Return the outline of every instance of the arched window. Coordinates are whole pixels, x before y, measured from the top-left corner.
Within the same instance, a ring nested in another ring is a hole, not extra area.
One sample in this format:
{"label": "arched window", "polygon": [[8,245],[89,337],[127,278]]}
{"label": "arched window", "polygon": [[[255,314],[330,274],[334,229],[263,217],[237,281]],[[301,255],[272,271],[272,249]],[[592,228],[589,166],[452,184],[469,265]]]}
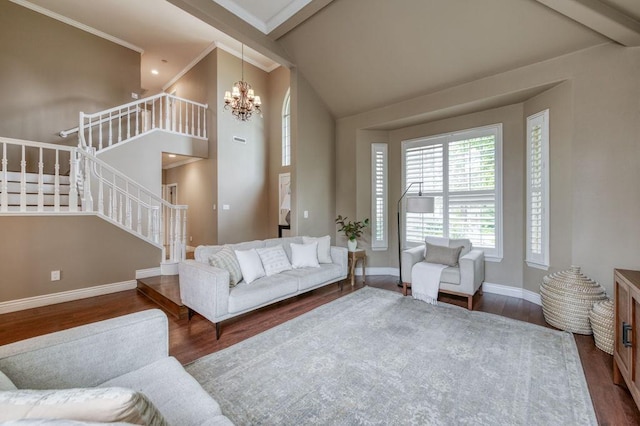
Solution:
{"label": "arched window", "polygon": [[284,100],[282,114],[282,166],[291,166],[291,135],[290,128],[291,130],[290,121],[290,91],[288,90]]}

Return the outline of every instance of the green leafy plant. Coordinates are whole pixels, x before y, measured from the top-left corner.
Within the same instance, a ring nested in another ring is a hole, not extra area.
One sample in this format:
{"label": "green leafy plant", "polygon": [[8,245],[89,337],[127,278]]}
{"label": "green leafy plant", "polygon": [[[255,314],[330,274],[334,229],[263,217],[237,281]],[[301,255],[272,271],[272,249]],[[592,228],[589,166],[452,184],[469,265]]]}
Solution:
{"label": "green leafy plant", "polygon": [[348,218],[338,215],[335,221],[336,224],[340,226],[339,232],[343,232],[348,239],[352,241],[361,236],[364,229],[369,226],[369,219],[367,218],[362,221],[347,221]]}

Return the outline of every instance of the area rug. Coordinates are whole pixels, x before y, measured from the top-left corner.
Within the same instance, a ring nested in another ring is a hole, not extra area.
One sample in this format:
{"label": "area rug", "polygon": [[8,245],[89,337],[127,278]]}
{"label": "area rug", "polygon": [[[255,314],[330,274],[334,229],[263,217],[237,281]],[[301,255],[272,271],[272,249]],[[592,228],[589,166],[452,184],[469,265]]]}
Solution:
{"label": "area rug", "polygon": [[355,425],[359,424],[480,425],[597,425],[596,418],[574,340],[570,334],[490,314],[470,311],[442,303],[435,306],[389,291],[367,287],[224,350],[202,358],[187,366],[187,370],[221,406],[223,412],[237,425]]}

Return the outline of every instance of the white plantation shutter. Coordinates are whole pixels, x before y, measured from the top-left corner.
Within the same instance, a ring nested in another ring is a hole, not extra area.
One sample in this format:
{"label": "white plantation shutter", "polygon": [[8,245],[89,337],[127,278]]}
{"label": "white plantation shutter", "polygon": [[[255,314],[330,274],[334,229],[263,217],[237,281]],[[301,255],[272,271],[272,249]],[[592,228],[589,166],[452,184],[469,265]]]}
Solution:
{"label": "white plantation shutter", "polygon": [[545,110],[527,118],[527,245],[526,262],[531,266],[547,269],[549,265],[549,232],[548,189],[549,182],[548,173],[549,143],[549,128],[548,124],[549,110]]}
{"label": "white plantation shutter", "polygon": [[[435,213],[427,214],[406,213],[405,243],[423,243],[425,236],[433,236],[470,239],[474,247],[483,248],[488,258],[502,258],[501,159],[501,124],[427,138],[403,142],[404,180],[404,189],[413,182],[422,182],[423,195],[435,197]],[[414,185],[411,189],[411,194],[416,194],[420,186]]]}
{"label": "white plantation shutter", "polygon": [[374,250],[386,250],[388,247],[388,206],[387,175],[388,174],[387,163],[387,144],[379,143],[374,143],[372,146],[372,162],[371,166],[372,178],[372,218],[371,222],[372,232],[372,241],[371,248]]}

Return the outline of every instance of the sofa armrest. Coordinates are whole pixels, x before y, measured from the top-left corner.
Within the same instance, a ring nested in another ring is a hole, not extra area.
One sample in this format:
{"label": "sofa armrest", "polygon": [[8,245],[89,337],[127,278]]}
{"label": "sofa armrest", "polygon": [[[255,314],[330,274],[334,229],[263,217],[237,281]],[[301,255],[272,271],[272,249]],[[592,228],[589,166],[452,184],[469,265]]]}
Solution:
{"label": "sofa armrest", "polygon": [[330,251],[331,256],[333,263],[340,266],[340,275],[346,277],[348,274],[348,249],[344,247],[331,246]]}
{"label": "sofa armrest", "polygon": [[182,302],[184,305],[200,314],[212,322],[217,323],[222,318],[228,314],[229,284],[229,271],[192,260],[187,260],[179,264],[180,293]]}
{"label": "sofa armrest", "polygon": [[425,250],[425,245],[421,245],[413,248],[407,249],[402,252],[401,259],[401,273],[402,281],[408,283],[412,283],[411,277],[411,273],[412,269],[415,264],[424,260]]}
{"label": "sofa armrest", "polygon": [[473,292],[471,294],[475,293],[482,284],[485,276],[485,260],[483,250],[473,249],[471,251],[459,259],[460,271],[460,283],[462,287],[468,288],[472,288]]}
{"label": "sofa armrest", "polygon": [[0,371],[4,372],[19,389],[58,389],[80,387],[93,387],[113,378],[138,369],[168,356],[168,321],[166,315],[158,309],[152,309],[24,340],[0,347]]}

